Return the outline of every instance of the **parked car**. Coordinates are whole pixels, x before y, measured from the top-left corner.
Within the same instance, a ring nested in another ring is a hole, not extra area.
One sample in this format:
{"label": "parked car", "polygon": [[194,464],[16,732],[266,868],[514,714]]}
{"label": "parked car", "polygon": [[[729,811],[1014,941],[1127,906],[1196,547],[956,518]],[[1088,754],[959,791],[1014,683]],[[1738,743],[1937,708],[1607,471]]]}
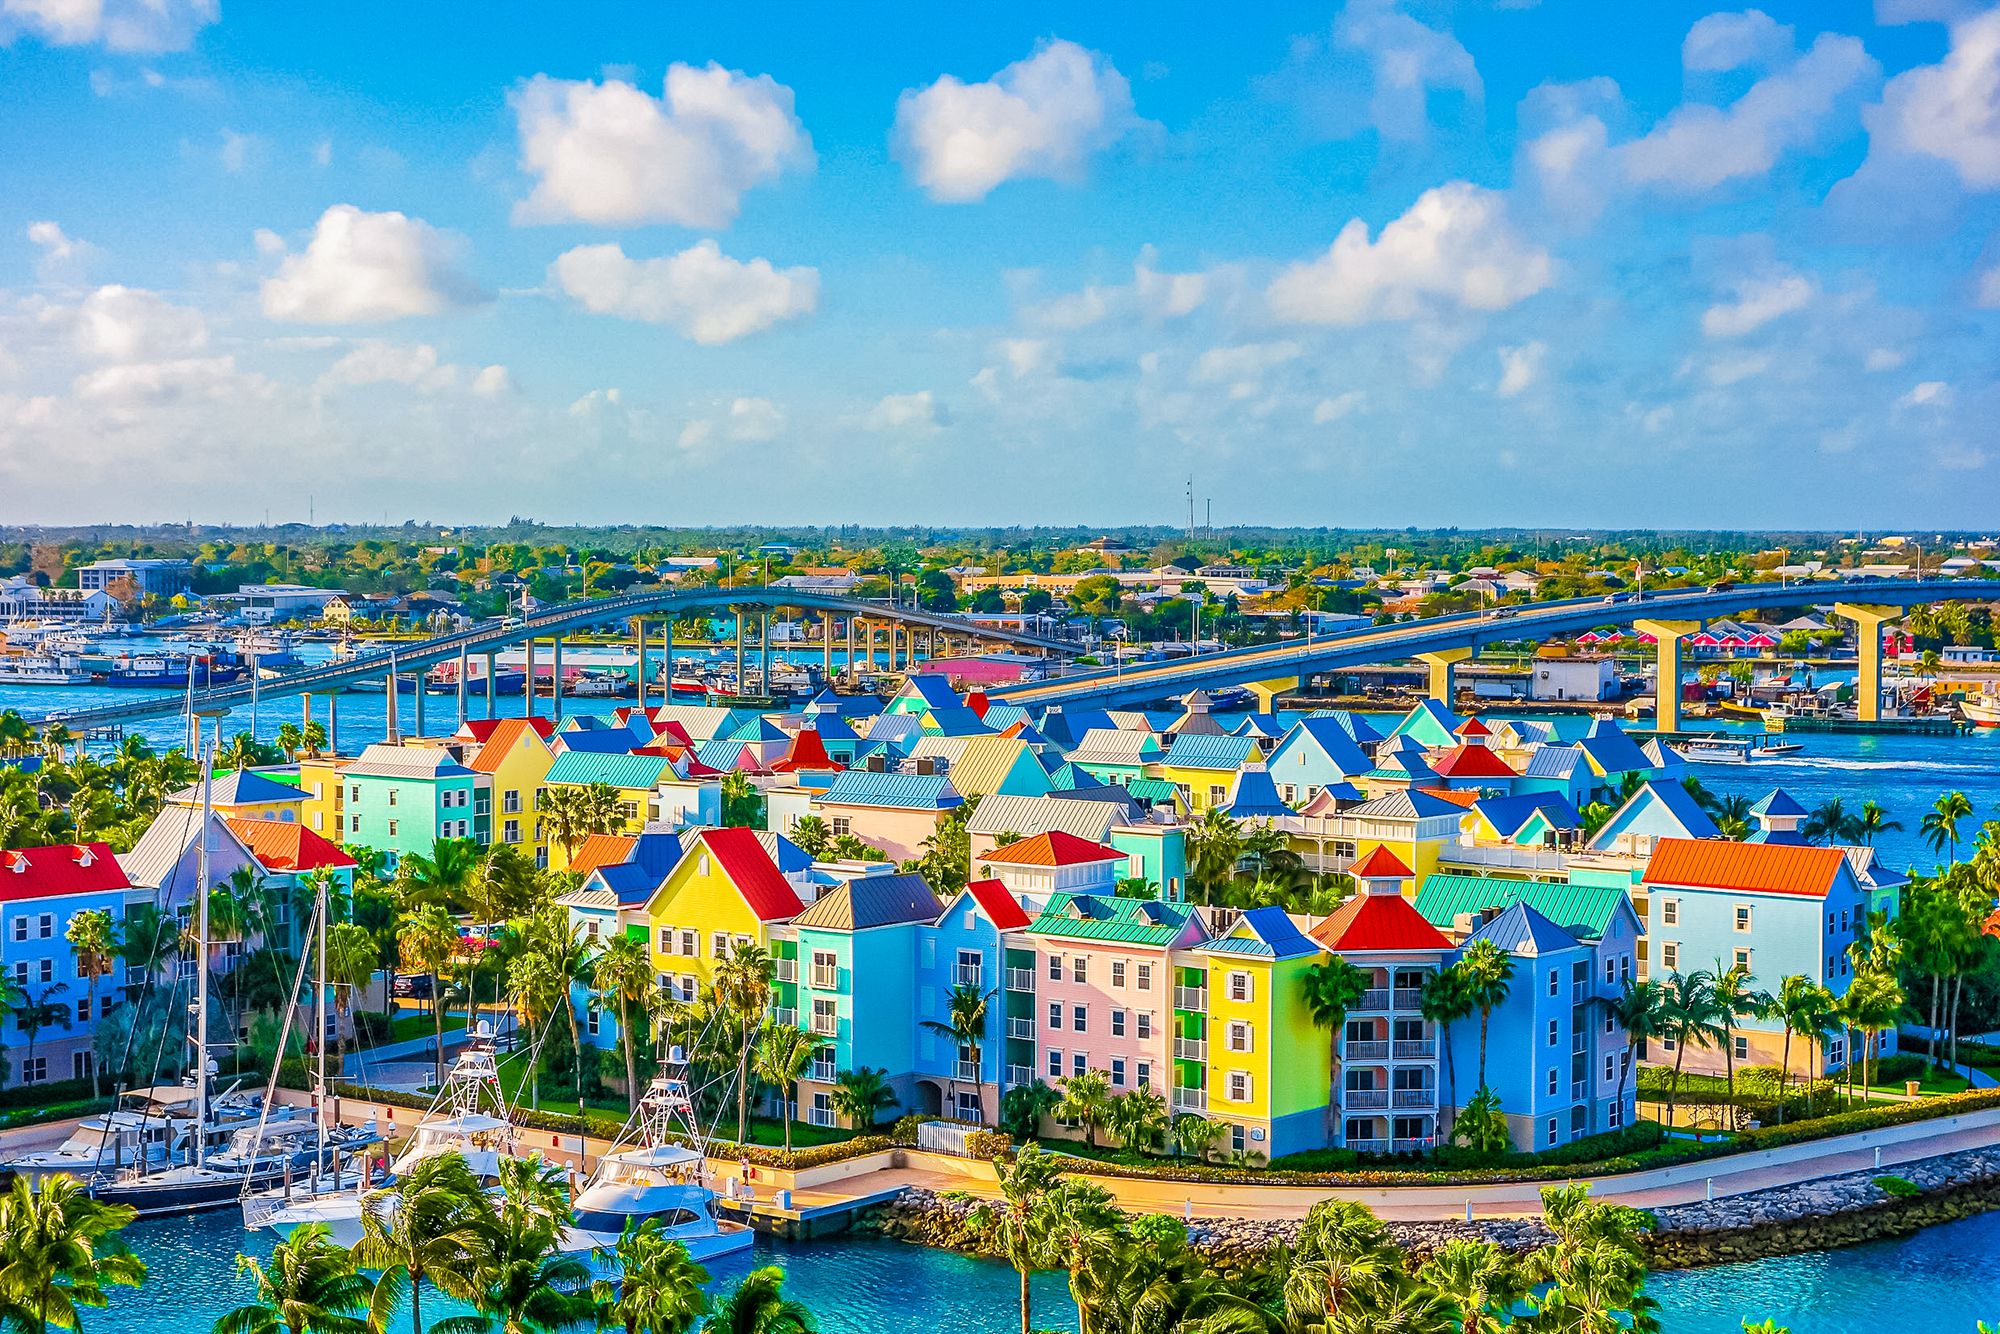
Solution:
{"label": "parked car", "polygon": [[401,974],[396,977],[391,989],[392,997],[406,999],[429,1000],[433,994],[434,980],[430,974]]}

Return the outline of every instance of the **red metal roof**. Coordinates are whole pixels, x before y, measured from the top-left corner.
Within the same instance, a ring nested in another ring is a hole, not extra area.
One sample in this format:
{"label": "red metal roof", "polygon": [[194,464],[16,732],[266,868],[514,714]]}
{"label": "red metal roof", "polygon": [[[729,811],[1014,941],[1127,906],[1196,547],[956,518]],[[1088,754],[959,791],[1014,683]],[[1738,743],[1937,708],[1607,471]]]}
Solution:
{"label": "red metal roof", "polygon": [[348,868],[356,865],[354,859],[325,837],[293,821],[228,817],[224,822],[267,870],[289,872]]}
{"label": "red metal roof", "polygon": [[628,860],[636,843],[636,836],[600,833],[587,836],[570,860],[570,869],[587,878],[594,871],[605,866],[621,864]]}
{"label": "red metal roof", "polygon": [[984,913],[1000,931],[1025,929],[1032,919],[1001,881],[989,879],[970,882],[967,887]]}
{"label": "red metal roof", "polygon": [[49,845],[31,848],[0,851],[0,902],[87,893],[112,892],[131,887],[125,873],[107,843],[94,842],[86,844]]}
{"label": "red metal roof", "polygon": [[1439,776],[1466,778],[1491,777],[1512,779],[1520,776],[1497,753],[1482,745],[1460,744],[1431,765]]}
{"label": "red metal roof", "polygon": [[1358,864],[1350,868],[1350,874],[1357,879],[1383,878],[1408,879],[1415,873],[1384,845],[1378,845],[1369,855]]}
{"label": "red metal roof", "polygon": [[989,699],[983,691],[975,690],[965,696],[965,706],[982,719],[990,706]]}
{"label": "red metal roof", "polygon": [[1456,728],[1456,734],[1463,737],[1477,736],[1482,737],[1492,736],[1491,730],[1476,717],[1469,717]]}
{"label": "red metal roof", "polygon": [[1400,894],[1359,894],[1355,895],[1309,933],[1311,938],[1334,952],[1450,951],[1451,943]]}
{"label": "red metal roof", "polygon": [[979,859],[983,862],[1046,867],[1079,865],[1124,858],[1127,854],[1094,841],[1056,830],[1042,833],[983,854]]}
{"label": "red metal roof", "polygon": [[1643,878],[1646,884],[1822,897],[1830,890],[1848,861],[1841,848],[1788,844],[1754,844],[1715,839],[1668,839],[1657,842]]}
{"label": "red metal roof", "polygon": [[771,766],[772,772],[785,773],[804,771],[817,772],[833,771],[842,768],[827,752],[817,729],[807,727],[795,735],[785,755]]}
{"label": "red metal roof", "polygon": [[803,911],[805,906],[790,883],[782,875],[755,831],[746,827],[703,830],[700,840],[715,857],[718,864],[759,919],[767,922],[788,920]]}

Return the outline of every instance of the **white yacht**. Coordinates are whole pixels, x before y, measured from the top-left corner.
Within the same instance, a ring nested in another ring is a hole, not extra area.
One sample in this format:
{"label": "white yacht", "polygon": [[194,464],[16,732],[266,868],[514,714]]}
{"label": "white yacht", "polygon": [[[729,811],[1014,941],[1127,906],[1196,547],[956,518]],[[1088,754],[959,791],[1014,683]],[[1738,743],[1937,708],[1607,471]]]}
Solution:
{"label": "white yacht", "polygon": [[[23,1154],[0,1160],[0,1170],[34,1179],[64,1172],[86,1180],[107,1173],[118,1174],[164,1168],[188,1156],[190,1132],[195,1120],[196,1091],[191,1084],[169,1084],[130,1090],[119,1095],[112,1110],[81,1120],[64,1143],[55,1149]],[[226,1142],[236,1127],[255,1120],[259,1104],[232,1096],[217,1099],[209,1109],[210,1140]]]}
{"label": "white yacht", "polygon": [[611,1264],[606,1258],[628,1226],[658,1218],[665,1238],[683,1244],[692,1260],[702,1264],[751,1248],[754,1233],[747,1226],[715,1217],[715,1192],[704,1183],[706,1160],[704,1142],[696,1129],[688,1087],[683,1076],[663,1074],[652,1081],[628,1124],[573,1202],[574,1219],[559,1245],[565,1253],[580,1254],[602,1272]]}

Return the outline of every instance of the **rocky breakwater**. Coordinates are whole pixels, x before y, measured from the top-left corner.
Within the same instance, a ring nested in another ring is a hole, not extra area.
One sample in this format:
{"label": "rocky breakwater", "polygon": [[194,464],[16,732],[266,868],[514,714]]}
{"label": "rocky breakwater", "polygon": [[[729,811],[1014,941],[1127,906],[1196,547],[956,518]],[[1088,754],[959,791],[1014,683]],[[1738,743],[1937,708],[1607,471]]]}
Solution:
{"label": "rocky breakwater", "polygon": [[1815,1251],[1905,1235],[1927,1227],[2000,1208],[2000,1149],[1977,1149],[1897,1166],[1882,1172],[1864,1171],[1706,1202],[1661,1208],[1648,1250],[1655,1268],[1685,1268]]}

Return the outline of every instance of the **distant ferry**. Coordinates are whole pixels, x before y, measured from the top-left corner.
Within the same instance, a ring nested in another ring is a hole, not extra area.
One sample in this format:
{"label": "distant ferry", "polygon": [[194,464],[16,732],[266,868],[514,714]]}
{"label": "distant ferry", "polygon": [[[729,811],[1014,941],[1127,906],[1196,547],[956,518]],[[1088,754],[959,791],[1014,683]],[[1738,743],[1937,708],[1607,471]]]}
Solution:
{"label": "distant ferry", "polygon": [[120,688],[185,688],[192,673],[195,686],[203,688],[235,683],[243,677],[246,669],[240,666],[219,664],[207,659],[191,657],[171,658],[156,654],[139,654],[112,659],[103,681],[104,685]]}
{"label": "distant ferry", "polygon": [[65,686],[88,685],[92,680],[91,674],[82,666],[81,659],[73,655],[30,654],[11,658],[0,658],[0,685],[42,685]]}

